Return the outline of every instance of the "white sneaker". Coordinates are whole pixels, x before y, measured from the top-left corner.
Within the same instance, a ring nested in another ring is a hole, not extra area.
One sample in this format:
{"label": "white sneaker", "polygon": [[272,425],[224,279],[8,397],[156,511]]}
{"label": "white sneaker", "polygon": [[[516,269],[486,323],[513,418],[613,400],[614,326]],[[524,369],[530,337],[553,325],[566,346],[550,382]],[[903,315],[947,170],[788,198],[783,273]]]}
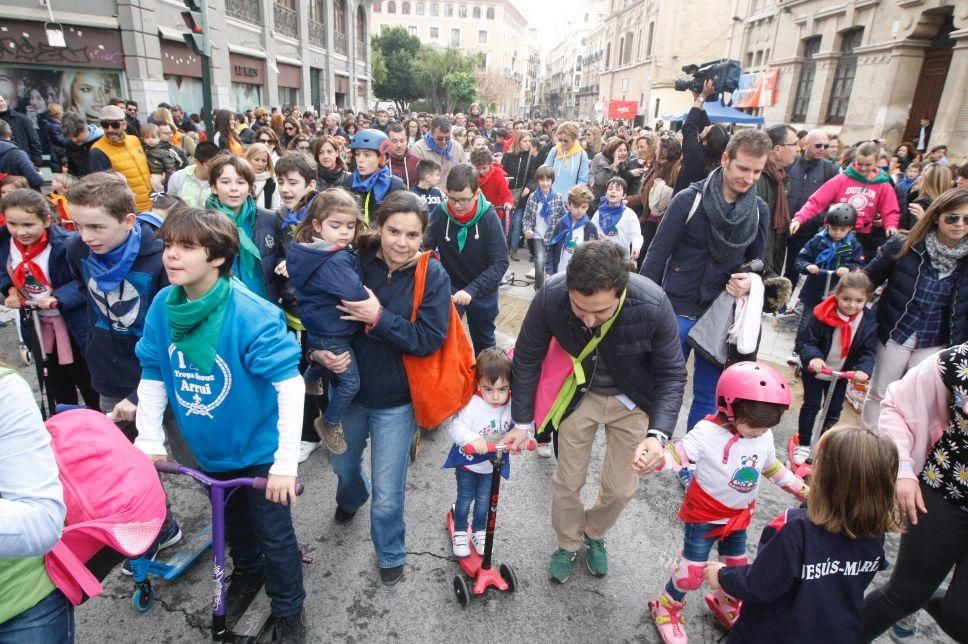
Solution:
{"label": "white sneaker", "polygon": [[300,454],[298,462],[300,464],[306,461],[310,456],[313,453],[321,447],[321,441],[312,442],[308,441],[300,441]]}
{"label": "white sneaker", "polygon": [[461,558],[467,557],[471,554],[468,542],[468,536],[466,531],[455,531],[453,535],[452,542],[453,553],[456,557]]}
{"label": "white sneaker", "polygon": [[538,443],[536,450],[537,456],[544,458],[549,458],[552,456],[553,450],[552,444],[550,443]]}
{"label": "white sneaker", "polygon": [[786,363],[791,366],[798,367],[796,366],[801,366],[800,358],[797,352],[793,351],[786,359]]}
{"label": "white sneaker", "polygon": [[798,466],[804,464],[809,457],[811,452],[811,446],[798,445],[794,450],[793,459],[793,463]]}
{"label": "white sneaker", "polygon": [[485,548],[486,536],[486,531],[475,531],[472,535],[472,542],[474,546],[476,551],[479,555],[483,556]]}

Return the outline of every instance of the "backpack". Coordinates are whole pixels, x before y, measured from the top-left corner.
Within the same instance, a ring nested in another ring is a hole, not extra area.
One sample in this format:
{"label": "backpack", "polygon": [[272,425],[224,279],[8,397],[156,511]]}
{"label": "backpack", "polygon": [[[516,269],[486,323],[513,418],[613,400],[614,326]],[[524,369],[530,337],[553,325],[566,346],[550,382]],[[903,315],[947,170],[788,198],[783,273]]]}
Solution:
{"label": "backpack", "polygon": [[103,590],[100,582],[121,559],[140,556],[150,547],[160,532],[165,516],[165,494],[153,463],[123,435],[116,425],[103,414],[87,409],[73,409],[51,416],[45,424],[49,432],[67,509],[62,537],[45,558],[45,568],[52,582],[75,606],[100,594]]}

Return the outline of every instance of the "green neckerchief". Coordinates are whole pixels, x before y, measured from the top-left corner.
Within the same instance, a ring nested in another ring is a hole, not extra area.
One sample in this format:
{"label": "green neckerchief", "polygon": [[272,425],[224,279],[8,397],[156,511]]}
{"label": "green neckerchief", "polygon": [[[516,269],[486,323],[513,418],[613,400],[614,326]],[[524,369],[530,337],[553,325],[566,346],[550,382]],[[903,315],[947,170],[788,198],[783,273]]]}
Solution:
{"label": "green neckerchief", "polygon": [[565,380],[548,414],[537,431],[540,433],[546,430],[549,423],[555,428],[559,427],[564,414],[578,387],[586,382],[586,378],[582,365],[583,360],[589,356],[608,332],[623,306],[627,292],[627,288],[620,297],[616,311],[601,327],[600,332],[597,336],[593,336],[576,358],[570,355],[573,365],[573,371]]}
{"label": "green neckerchief", "polygon": [[478,194],[477,203],[477,209],[473,217],[467,222],[462,224],[455,218],[451,212],[446,198],[442,201],[441,206],[448,217],[453,224],[458,227],[457,237],[458,255],[462,252],[464,246],[468,235],[468,229],[476,224],[484,214],[491,206],[483,194]]}
{"label": "green neckerchief", "polygon": [[862,183],[868,184],[877,184],[889,182],[890,180],[889,176],[882,170],[878,170],[878,174],[871,178],[864,177],[858,173],[851,163],[844,172],[850,178]]}
{"label": "green neckerchief", "polygon": [[180,286],[173,287],[166,301],[166,309],[170,326],[172,330],[172,340],[175,345],[195,367],[204,373],[211,373],[215,361],[217,344],[232,293],[232,285],[229,277],[220,277],[210,291],[201,298],[192,302],[187,301],[184,288]]}
{"label": "green neckerchief", "polygon": [[240,265],[243,270],[245,278],[243,281],[254,278],[261,281],[261,253],[251,237],[254,228],[256,209],[256,205],[251,195],[245,200],[238,214],[221,203],[216,195],[212,194],[208,199],[206,205],[210,208],[221,212],[229,217],[235,224],[239,232],[240,244]]}

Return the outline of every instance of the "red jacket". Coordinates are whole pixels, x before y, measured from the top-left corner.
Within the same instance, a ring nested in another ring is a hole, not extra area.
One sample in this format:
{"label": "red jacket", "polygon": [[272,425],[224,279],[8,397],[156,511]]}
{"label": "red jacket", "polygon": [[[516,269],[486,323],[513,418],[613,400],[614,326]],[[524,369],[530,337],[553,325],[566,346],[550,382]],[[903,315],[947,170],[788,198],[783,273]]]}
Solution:
{"label": "red jacket", "polygon": [[857,210],[856,232],[869,233],[876,213],[880,213],[884,228],[898,228],[900,212],[894,187],[891,183],[861,183],[844,174],[838,174],[820,187],[794,217],[799,222],[803,224],[820,215],[831,205],[838,203],[848,203]]}
{"label": "red jacket", "polygon": [[492,161],[490,172],[483,176],[479,177],[480,188],[485,197],[495,208],[499,212],[499,216],[503,218],[503,214],[501,211],[505,204],[509,204],[513,205],[513,196],[510,189],[505,171],[501,165]]}

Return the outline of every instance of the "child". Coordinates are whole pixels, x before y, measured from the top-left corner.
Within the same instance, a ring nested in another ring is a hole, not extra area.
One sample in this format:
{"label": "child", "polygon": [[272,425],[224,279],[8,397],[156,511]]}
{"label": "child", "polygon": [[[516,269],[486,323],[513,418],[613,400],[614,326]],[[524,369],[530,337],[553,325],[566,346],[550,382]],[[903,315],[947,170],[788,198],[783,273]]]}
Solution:
{"label": "child", "polygon": [[830,207],[825,218],[825,227],[806,243],[797,256],[794,264],[798,272],[807,276],[800,293],[800,300],[803,304],[803,312],[798,329],[798,335],[808,324],[814,307],[829,294],[825,290],[827,286],[827,275],[820,271],[835,271],[830,277],[830,287],[836,286],[838,280],[852,270],[862,268],[865,263],[863,247],[852,232],[857,218],[855,207],[841,202]]}
{"label": "child", "polygon": [[361,324],[342,320],[343,312],[336,308],[343,301],[359,302],[370,297],[362,284],[358,257],[349,247],[362,227],[362,221],[355,200],[340,187],[322,192],[314,201],[309,215],[300,223],[288,248],[286,264],[290,283],[295,290],[302,325],[306,328],[308,337],[307,350],[326,350],[338,355],[346,352],[350,358],[346,371],[332,375],[324,368],[311,363],[304,374],[307,390],[321,393],[321,382],[329,378],[328,403],[325,412],[314,423],[317,433],[332,453],[341,455],[347,448],[341,424],[343,412],[359,390],[359,374],[352,347],[352,338],[361,328]]}
{"label": "child", "polygon": [[[717,414],[700,421],[685,437],[667,447],[666,462],[676,470],[690,463],[696,463],[694,479],[689,485],[678,515],[685,523],[685,539],[671,577],[659,597],[648,604],[663,642],[686,642],[682,612],[686,592],[700,587],[707,558],[715,542],[720,559],[730,566],[746,565],[746,529],[750,523],[762,475],[803,501],[809,491],[805,484],[776,458],[772,429],[792,402],[789,388],[781,375],[768,366],[753,362],[740,362],[732,365],[723,371],[716,388]],[[741,603],[720,591],[706,597],[706,601],[715,616],[728,627],[737,619]],[[633,467],[641,466],[641,455]]]}
{"label": "child", "polygon": [[258,207],[274,211],[279,207],[280,199],[277,188],[277,183],[275,178],[274,165],[267,147],[260,143],[254,143],[247,148],[245,156],[252,166],[255,173],[255,179],[252,189],[252,195]]}
{"label": "child", "polygon": [[146,223],[151,226],[154,231],[157,231],[164,222],[170,212],[179,208],[188,206],[181,198],[169,194],[159,193],[152,198],[150,211],[138,213],[137,219],[140,222]]}
{"label": "child", "polygon": [[[819,374],[822,369],[827,368],[837,371],[851,371],[855,373],[854,382],[860,384],[866,383],[873,369],[878,345],[876,316],[867,314],[865,307],[871,291],[871,281],[864,272],[854,271],[842,277],[833,294],[816,306],[809,322],[796,339],[799,355],[806,368],[802,374],[804,398],[799,417],[799,444],[792,459],[796,465],[801,465],[809,456],[814,423],[829,384],[829,377]],[[822,431],[838,422],[848,382],[842,379],[835,387]]]}
{"label": "child", "polygon": [[350,150],[356,165],[354,172],[345,176],[341,186],[349,191],[357,200],[362,211],[365,225],[369,226],[371,221],[375,219],[376,210],[388,194],[400,190],[407,190],[401,179],[394,176],[387,164],[390,145],[387,135],[377,129],[362,129],[354,135],[350,144]]}
{"label": "child", "polygon": [[154,191],[160,192],[164,191],[168,180],[172,174],[182,168],[182,161],[170,143],[161,140],[158,126],[153,123],[147,123],[141,127],[141,139],[144,147],[148,165],[151,175],[151,186]]}
{"label": "child", "polygon": [[74,224],[70,219],[68,208],[68,203],[65,194],[74,184],[76,180],[72,175],[65,173],[53,173],[51,180],[51,191],[48,198],[54,208],[54,211],[57,216],[60,226],[67,230],[71,231],[75,230]]}
{"label": "child", "polygon": [[624,204],[627,187],[626,181],[620,177],[614,177],[607,182],[606,193],[598,209],[591,219],[599,230],[600,237],[618,244],[628,254],[632,263],[637,260],[644,240],[638,218],[633,210]]}
{"label": "child", "polygon": [[[488,348],[481,352],[476,361],[477,394],[455,417],[449,428],[450,436],[454,443],[446,466],[456,466],[457,497],[454,507],[455,529],[452,542],[453,553],[457,558],[471,555],[468,540],[468,518],[472,502],[474,506],[472,542],[477,553],[483,556],[486,536],[486,523],[490,500],[492,467],[487,452],[488,444],[499,442],[511,427],[510,392],[512,361],[506,351],[495,348]],[[477,456],[465,456],[462,448],[471,443]]]}
{"label": "child", "polygon": [[264,581],[272,605],[274,641],[305,642],[304,598],[301,564],[289,506],[294,504],[303,384],[297,369],[299,348],[286,330],[281,311],[253,293],[230,275],[240,245],[238,228],[220,213],[196,209],[183,209],[172,213],[158,233],[164,243],[164,266],[172,286],[163,290],[151,305],[137,352],[141,365],[136,446],[155,460],[165,460],[165,436],[161,421],[169,401],[181,431],[203,471],[215,478],[264,477],[269,481],[264,492],[245,487],[236,492],[226,506],[225,527],[234,565],[226,601],[226,618],[230,623],[241,615]]}
{"label": "child", "polygon": [[547,271],[547,264],[545,260],[545,253],[559,220],[567,214],[566,202],[562,196],[552,190],[555,174],[554,167],[542,164],[535,172],[537,188],[528,198],[522,220],[522,225],[525,238],[533,242],[535,267],[534,276],[534,285],[536,290],[541,288]]}
{"label": "child", "polygon": [[200,142],[196,148],[194,154],[194,163],[174,173],[169,179],[167,190],[167,194],[178,196],[189,206],[195,208],[204,208],[211,193],[211,187],[209,181],[209,167],[213,158],[220,153],[219,148],[210,142]]}
{"label": "child", "polygon": [[417,179],[417,184],[410,190],[421,198],[427,206],[428,212],[440,205],[442,201],[442,194],[440,190],[437,186],[440,181],[441,168],[440,164],[435,161],[428,159],[423,159],[417,163],[416,169]]}
{"label": "child", "polygon": [[[30,185],[24,177],[17,175],[8,175],[0,179],[0,199],[13,192],[19,189],[29,189]],[[5,219],[2,210],[0,210],[0,226],[4,225]]]}
{"label": "child", "polygon": [[883,547],[885,531],[901,532],[895,497],[895,482],[899,466],[898,452],[890,438],[860,427],[844,426],[832,429],[822,437],[814,464],[808,507],[788,510],[762,530],[757,559],[751,564],[723,568],[723,563],[708,562],[704,577],[716,593],[726,593],[743,602],[742,614],[730,632],[728,642],[859,642],[865,591],[877,572],[887,566]]}
{"label": "child", "polygon": [[[4,306],[13,309],[21,309],[20,326],[31,347],[39,353],[38,342],[42,342],[47,356],[47,387],[58,404],[76,405],[78,401],[77,390],[81,392],[84,403],[93,409],[98,409],[98,395],[91,386],[89,372],[80,347],[86,346],[87,332],[84,295],[74,280],[66,257],[68,244],[74,235],[52,224],[51,210],[48,203],[38,192],[24,188],[12,192],[3,198],[0,207],[7,219],[6,226],[0,229],[0,265],[5,268],[0,275],[0,287],[5,297]],[[24,305],[34,309],[41,323],[41,338],[35,338],[35,329],[23,313]],[[34,364],[42,364],[41,355],[35,355]]]}
{"label": "child", "polygon": [[588,185],[580,184],[574,186],[568,191],[567,202],[569,216],[561,218],[556,224],[549,242],[550,251],[547,255],[547,262],[546,273],[552,275],[565,271],[572,254],[579,245],[587,241],[598,239],[599,235],[597,226],[588,219],[587,212],[594,196]]}
{"label": "child", "polygon": [[513,208],[514,200],[508,182],[505,170],[500,164],[493,161],[493,155],[488,150],[473,150],[470,156],[471,163],[477,172],[480,189],[485,198],[496,208],[507,236],[509,223],[509,215]]}

